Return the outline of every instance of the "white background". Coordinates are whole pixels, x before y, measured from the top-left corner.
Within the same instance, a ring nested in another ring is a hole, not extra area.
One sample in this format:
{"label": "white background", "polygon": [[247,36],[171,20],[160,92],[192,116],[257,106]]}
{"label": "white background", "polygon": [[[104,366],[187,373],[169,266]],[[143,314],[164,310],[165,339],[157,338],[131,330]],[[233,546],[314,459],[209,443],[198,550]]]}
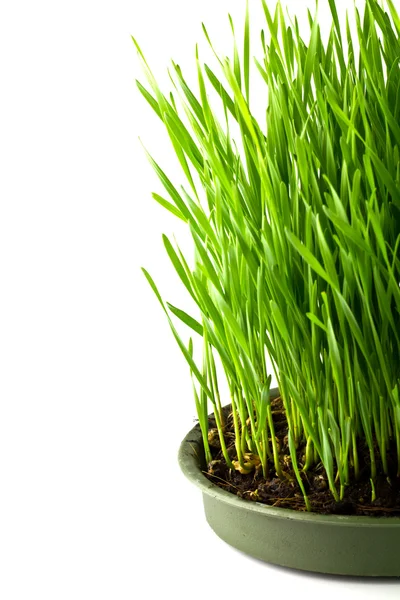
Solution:
{"label": "white background", "polygon": [[[162,0],[35,2],[17,1],[2,4],[0,24],[0,145],[1,163],[0,268],[0,367],[1,403],[0,426],[0,599],[5,600],[172,598],[305,598],[382,599],[399,597],[400,583],[393,581],[366,581],[308,575],[277,568],[250,559],[221,542],[205,524],[200,493],[181,476],[175,459],[180,441],[193,423],[195,414],[188,372],[155,299],[139,269],[142,264],[149,269],[166,298],[181,307],[186,300],[162,247],[161,232],[174,233],[186,244],[185,231],[151,199],[151,192],[162,190],[145,158],[138,135],[178,185],[181,180],[162,125],[138,94],[133,79],[144,78],[129,34],[135,34],[162,85],[169,86],[166,71],[170,57],[180,63],[191,80],[195,79],[194,44],[202,39],[200,22],[204,20],[223,55],[231,52],[227,14],[230,10],[240,26],[244,0]],[[254,24],[260,27],[259,1],[252,0]],[[299,14],[304,3],[293,0],[288,5]],[[336,2],[341,13],[352,2]]]}

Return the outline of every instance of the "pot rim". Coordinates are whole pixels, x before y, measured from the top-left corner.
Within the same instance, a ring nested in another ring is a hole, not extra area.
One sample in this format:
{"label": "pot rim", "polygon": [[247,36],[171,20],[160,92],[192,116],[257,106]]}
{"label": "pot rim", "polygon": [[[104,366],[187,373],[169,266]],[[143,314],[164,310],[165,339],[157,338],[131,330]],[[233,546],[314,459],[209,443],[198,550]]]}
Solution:
{"label": "pot rim", "polygon": [[[181,443],[178,454],[178,461],[181,469],[186,477],[206,494],[215,498],[220,498],[221,502],[243,510],[259,513],[263,513],[266,517],[280,519],[287,519],[317,523],[321,525],[330,525],[334,524],[341,527],[393,527],[400,528],[400,517],[391,517],[385,516],[379,517],[340,515],[327,515],[309,512],[304,512],[286,508],[275,507],[254,501],[245,500],[230,492],[225,491],[213,483],[203,474],[201,467],[203,447],[200,427],[197,423],[188,433]],[[279,393],[278,388],[271,390],[271,394]]]}

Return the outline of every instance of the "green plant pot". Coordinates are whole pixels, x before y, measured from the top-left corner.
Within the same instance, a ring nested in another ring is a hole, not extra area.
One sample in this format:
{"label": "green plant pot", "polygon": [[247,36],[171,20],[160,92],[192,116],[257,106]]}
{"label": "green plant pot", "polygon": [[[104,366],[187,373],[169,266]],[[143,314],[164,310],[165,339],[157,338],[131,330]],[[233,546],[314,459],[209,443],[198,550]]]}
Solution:
{"label": "green plant pot", "polygon": [[204,451],[200,429],[197,424],[183,440],[179,452],[179,463],[185,476],[202,490],[206,520],[216,534],[230,545],[256,558],[282,566],[323,573],[358,576],[400,576],[400,518],[327,515],[300,512],[288,509],[270,507],[260,503],[244,500],[216,486],[206,478],[202,471],[205,467]]}

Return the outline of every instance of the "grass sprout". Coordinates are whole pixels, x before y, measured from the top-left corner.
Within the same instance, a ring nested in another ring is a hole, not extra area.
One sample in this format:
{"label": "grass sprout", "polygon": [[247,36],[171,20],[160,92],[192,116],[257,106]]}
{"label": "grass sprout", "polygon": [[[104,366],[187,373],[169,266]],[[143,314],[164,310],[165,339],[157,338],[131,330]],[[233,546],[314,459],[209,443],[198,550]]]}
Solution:
{"label": "grass sprout", "polygon": [[[164,247],[181,282],[199,309],[194,316],[164,301],[148,271],[143,271],[167,316],[176,341],[188,363],[207,461],[212,460],[208,437],[208,413],[213,409],[223,454],[229,466],[247,473],[255,456],[265,477],[282,475],[281,451],[275,435],[266,356],[270,358],[279,386],[288,425],[288,445],[294,472],[309,508],[302,473],[321,462],[334,500],[342,499],[346,487],[360,476],[360,445],[368,448],[373,497],[378,468],[389,477],[388,447],[397,450],[397,476],[400,476],[400,259],[400,19],[392,1],[366,0],[362,15],[356,8],[341,26],[334,0],[329,0],[332,21],[329,35],[323,39],[317,14],[309,13],[309,36],[300,35],[297,19],[286,18],[280,2],[273,13],[262,0],[265,23],[260,33],[259,58],[252,58],[249,10],[245,13],[243,43],[239,44],[236,35],[231,59],[216,55],[215,66],[203,64],[196,50],[197,89],[191,89],[178,65],[172,62],[173,93],[163,94],[135,39],[148,87],[138,82],[138,88],[165,127],[187,183],[179,190],[153,158],[149,157],[166,193],[152,195],[161,206],[186,223],[192,237],[195,262],[191,267],[179,247],[164,235]],[[233,411],[236,456],[234,466],[224,441],[225,424],[218,378],[226,379]],[[267,101],[263,120],[255,119],[251,102],[254,80]],[[189,342],[182,340],[175,326],[176,319],[186,325],[191,334]],[[193,349],[201,344],[203,359],[196,361]],[[299,446],[306,448],[304,462],[298,455]],[[212,48],[211,38],[204,26],[205,36]]]}

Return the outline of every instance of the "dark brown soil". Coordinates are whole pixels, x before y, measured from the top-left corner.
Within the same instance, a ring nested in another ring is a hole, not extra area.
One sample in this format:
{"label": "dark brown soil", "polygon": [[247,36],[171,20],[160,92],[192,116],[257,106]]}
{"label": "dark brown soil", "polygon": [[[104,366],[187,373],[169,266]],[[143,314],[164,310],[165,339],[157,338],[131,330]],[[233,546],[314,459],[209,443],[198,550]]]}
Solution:
{"label": "dark brown soil", "polygon": [[[277,478],[273,463],[269,463],[269,479],[264,478],[260,467],[247,474],[229,468],[221,452],[219,439],[213,418],[210,417],[209,441],[213,459],[205,473],[210,480],[220,487],[242,498],[267,504],[271,506],[287,508],[302,511],[306,510],[304,499],[293,470],[287,442],[287,423],[281,399],[277,398],[271,402],[277,441],[281,458],[282,478]],[[372,503],[371,494],[369,450],[360,443],[359,452],[359,480],[346,487],[343,500],[337,503],[329,489],[325,471],[321,463],[316,465],[301,475],[313,512],[324,514],[359,515],[370,516],[400,516],[400,479],[396,476],[397,462],[397,455],[393,446],[388,451],[388,464],[391,472],[388,478],[378,466],[378,475],[374,484],[376,498]],[[231,461],[237,458],[234,440],[233,418],[230,407],[225,407],[225,439]],[[297,454],[299,468],[303,467],[304,448],[299,447]]]}

